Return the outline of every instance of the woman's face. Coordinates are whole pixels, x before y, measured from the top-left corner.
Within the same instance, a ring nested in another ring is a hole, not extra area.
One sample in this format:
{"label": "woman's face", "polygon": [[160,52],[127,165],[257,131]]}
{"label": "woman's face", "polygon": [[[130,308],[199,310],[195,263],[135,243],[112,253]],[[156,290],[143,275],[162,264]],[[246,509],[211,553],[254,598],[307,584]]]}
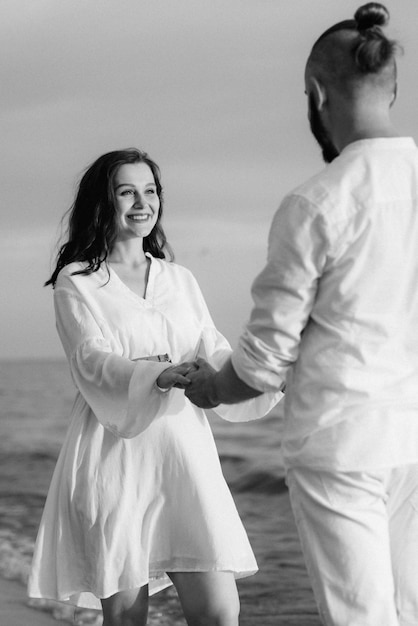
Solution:
{"label": "woman's face", "polygon": [[113,187],[118,226],[117,242],[139,237],[143,238],[149,235],[157,222],[159,214],[160,202],[154,177],[151,169],[145,162],[121,165],[114,176]]}

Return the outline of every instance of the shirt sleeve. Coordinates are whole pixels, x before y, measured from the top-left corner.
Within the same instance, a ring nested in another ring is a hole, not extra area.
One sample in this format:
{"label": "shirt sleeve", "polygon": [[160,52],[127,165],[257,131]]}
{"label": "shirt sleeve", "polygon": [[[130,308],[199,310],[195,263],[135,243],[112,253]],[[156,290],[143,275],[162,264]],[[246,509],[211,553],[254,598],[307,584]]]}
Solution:
{"label": "shirt sleeve", "polygon": [[[232,351],[231,347],[228,341],[216,328],[199,288],[196,283],[196,288],[200,295],[200,300],[201,316],[204,322],[200,345],[197,356],[205,359],[213,367],[217,370],[221,369],[227,360],[231,357]],[[236,422],[247,421],[260,418],[266,415],[279,402],[284,394],[276,390],[238,404],[231,405],[221,404],[213,409],[219,416],[228,421]]]}
{"label": "shirt sleeve", "polygon": [[238,376],[250,386],[263,392],[284,389],[287,370],[297,359],[302,333],[308,321],[316,298],[319,278],[323,272],[329,247],[329,242],[324,217],[302,197],[291,195],[284,200],[274,218],[270,232],[267,263],[265,267],[253,283],[252,293],[254,305],[249,322],[232,356],[232,363]]}
{"label": "shirt sleeve", "polygon": [[141,433],[159,413],[164,411],[167,395],[159,391],[155,383],[157,376],[171,364],[148,361],[132,361],[113,352],[110,343],[105,337],[98,322],[83,299],[69,289],[56,288],[54,296],[57,329],[70,365],[71,373],[76,386],[96,417],[104,427],[117,436],[131,438]]}

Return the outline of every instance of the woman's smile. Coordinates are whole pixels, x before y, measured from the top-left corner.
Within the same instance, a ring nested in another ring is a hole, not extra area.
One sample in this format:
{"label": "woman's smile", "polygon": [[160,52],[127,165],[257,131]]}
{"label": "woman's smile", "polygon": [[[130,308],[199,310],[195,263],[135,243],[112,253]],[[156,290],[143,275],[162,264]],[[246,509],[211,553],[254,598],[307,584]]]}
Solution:
{"label": "woman's smile", "polygon": [[145,222],[151,219],[153,215],[149,214],[133,214],[131,215],[127,215],[127,219],[128,219],[134,222]]}

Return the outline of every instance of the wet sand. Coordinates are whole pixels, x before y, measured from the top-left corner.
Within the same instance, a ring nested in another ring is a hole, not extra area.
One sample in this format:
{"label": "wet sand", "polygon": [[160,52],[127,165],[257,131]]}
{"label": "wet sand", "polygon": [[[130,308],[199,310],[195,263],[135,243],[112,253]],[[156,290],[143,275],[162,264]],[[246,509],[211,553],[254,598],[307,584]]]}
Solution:
{"label": "wet sand", "polygon": [[24,587],[16,581],[0,578],[0,626],[68,626],[68,622],[54,619],[52,615],[39,610],[36,610],[27,606],[27,599]]}

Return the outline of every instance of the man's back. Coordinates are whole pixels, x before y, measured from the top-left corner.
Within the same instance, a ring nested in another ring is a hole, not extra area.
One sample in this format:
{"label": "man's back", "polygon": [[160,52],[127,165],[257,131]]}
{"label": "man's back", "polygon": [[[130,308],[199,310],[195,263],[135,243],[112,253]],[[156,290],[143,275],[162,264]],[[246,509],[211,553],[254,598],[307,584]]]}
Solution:
{"label": "man's back", "polygon": [[[285,449],[288,462],[343,469],[355,469],[398,464],[416,460],[418,451],[418,151],[411,138],[380,138],[354,142],[323,172],[297,190],[286,202],[304,205],[302,211],[311,215],[312,229],[319,228],[318,243],[325,252],[315,298],[299,347],[298,358],[288,377],[286,407],[287,422]],[[279,230],[281,219],[278,215],[277,222]],[[304,245],[300,254],[307,253]]]}

